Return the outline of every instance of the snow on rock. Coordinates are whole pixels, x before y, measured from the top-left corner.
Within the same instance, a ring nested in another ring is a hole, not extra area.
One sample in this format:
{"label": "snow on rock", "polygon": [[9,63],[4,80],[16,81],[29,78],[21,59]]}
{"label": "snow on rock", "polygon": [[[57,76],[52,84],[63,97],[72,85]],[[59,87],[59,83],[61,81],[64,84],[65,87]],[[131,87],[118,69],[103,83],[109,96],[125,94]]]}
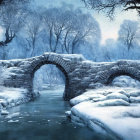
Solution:
{"label": "snow on rock", "polygon": [[92,94],[92,93],[90,90],[89,92],[85,92],[85,93],[70,100],[70,104],[73,105],[79,104],[81,102],[91,100],[95,101],[95,102],[100,100],[104,100],[105,98],[105,96],[97,93]]}
{"label": "snow on rock", "polygon": [[67,117],[70,117],[71,113],[71,111],[66,111],[65,113]]}
{"label": "snow on rock", "polygon": [[15,100],[19,98],[23,98],[24,97],[24,93],[28,93],[27,92],[25,89],[13,88],[5,88],[3,87],[2,91],[0,93],[0,97],[8,101],[8,102],[12,102],[12,100]]}
{"label": "snow on rock", "polygon": [[129,94],[131,95],[129,96],[133,96],[136,97],[140,96],[140,90],[135,90]]}
{"label": "snow on rock", "polygon": [[1,108],[4,107],[8,106],[7,105],[7,103],[4,99],[0,99],[0,104]]}
{"label": "snow on rock", "polygon": [[115,99],[121,99],[127,102],[130,100],[128,99],[130,98],[126,97],[130,95],[126,93],[127,92],[122,89],[113,87],[114,88],[109,87],[105,87],[103,88],[92,90],[90,90],[86,92],[81,95],[74,98],[70,100],[70,104],[73,105],[75,105],[81,102],[86,101],[92,100],[90,101],[97,102],[106,100]]}
{"label": "snow on rock", "polygon": [[18,112],[11,114],[6,117],[6,119],[10,119],[18,116],[21,114]]}
{"label": "snow on rock", "polygon": [[108,97],[105,98],[110,99],[122,99],[126,101],[127,103],[129,101],[128,97],[125,95],[118,92],[116,93],[112,93],[106,96]]}
{"label": "snow on rock", "polygon": [[111,100],[107,100],[96,103],[96,106],[121,106],[121,105],[125,106],[129,106],[129,103],[126,101],[122,99],[109,99]]}
{"label": "snow on rock", "polygon": [[140,103],[140,96],[138,97],[130,97],[130,102],[133,103]]}
{"label": "snow on rock", "polygon": [[70,100],[70,102],[73,106],[71,110],[71,114],[70,115],[72,122],[78,125],[83,126],[87,126],[96,131],[99,133],[110,135],[114,140],[117,139],[132,140],[139,140],[140,136],[140,106],[140,94],[139,96],[140,89],[129,88],[109,87],[105,87],[98,89],[90,90],[81,95]]}
{"label": "snow on rock", "polygon": [[8,123],[15,123],[19,122],[19,120],[9,120]]}
{"label": "snow on rock", "polygon": [[[98,107],[94,106],[94,104],[90,102],[83,102],[73,107],[71,111],[72,111],[72,114],[76,114],[71,116],[77,116],[77,119],[74,118],[76,117],[71,117],[73,121],[73,122],[78,120],[78,124],[79,122],[81,123],[83,121],[85,125],[90,126],[95,132],[96,130],[96,126],[94,129],[94,125],[92,126],[91,127],[91,122],[101,128],[105,131],[111,135],[115,136],[113,137],[118,137],[121,139],[132,140],[139,140],[140,134],[140,126],[139,128],[140,122],[140,114],[137,113],[137,119],[134,115],[132,116],[131,114],[133,109],[134,110],[133,113],[139,110],[140,105],[134,107],[132,106],[127,107],[123,106],[118,107],[114,106],[109,107]],[[80,122],[80,120],[83,120],[81,122]]]}
{"label": "snow on rock", "polygon": [[10,113],[6,110],[1,110],[1,115],[8,115]]}

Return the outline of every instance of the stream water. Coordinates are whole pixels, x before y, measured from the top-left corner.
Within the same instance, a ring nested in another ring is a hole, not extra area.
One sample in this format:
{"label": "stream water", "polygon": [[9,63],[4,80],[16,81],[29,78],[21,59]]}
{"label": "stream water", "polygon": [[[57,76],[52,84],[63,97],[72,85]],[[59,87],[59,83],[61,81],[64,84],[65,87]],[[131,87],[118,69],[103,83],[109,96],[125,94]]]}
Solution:
{"label": "stream water", "polygon": [[59,89],[56,90],[45,90],[41,91],[41,96],[37,99],[35,101],[12,108],[8,110],[12,116],[12,117],[5,118],[7,117],[1,117],[0,120],[0,140],[108,140],[108,139],[94,132],[87,128],[83,128],[76,126],[69,121],[66,117],[64,112],[70,110],[70,106],[68,102],[63,101],[62,97],[63,95],[63,90],[57,90]]}

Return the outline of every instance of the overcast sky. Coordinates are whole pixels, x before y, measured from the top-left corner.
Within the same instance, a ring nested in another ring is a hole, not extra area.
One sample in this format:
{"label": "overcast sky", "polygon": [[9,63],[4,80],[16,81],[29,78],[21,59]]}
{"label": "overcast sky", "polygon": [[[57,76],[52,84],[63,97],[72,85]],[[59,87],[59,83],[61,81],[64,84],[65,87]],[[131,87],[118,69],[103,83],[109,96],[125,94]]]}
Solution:
{"label": "overcast sky", "polygon": [[[99,15],[98,13],[93,11],[94,10],[87,10],[84,6],[84,4],[80,1],[82,0],[33,0],[35,1],[34,4],[36,6],[42,6],[51,7],[61,5],[62,2],[69,3],[67,4],[72,4],[76,7],[80,7],[83,10],[91,13],[93,16],[99,23],[101,29],[102,37],[102,43],[104,43],[106,39],[112,38],[116,40],[118,36],[118,33],[120,25],[125,19],[138,20],[138,17],[136,11],[122,12],[118,12],[116,15],[115,19],[112,21],[111,21],[106,17],[100,13]],[[0,31],[1,33],[1,28]]]}

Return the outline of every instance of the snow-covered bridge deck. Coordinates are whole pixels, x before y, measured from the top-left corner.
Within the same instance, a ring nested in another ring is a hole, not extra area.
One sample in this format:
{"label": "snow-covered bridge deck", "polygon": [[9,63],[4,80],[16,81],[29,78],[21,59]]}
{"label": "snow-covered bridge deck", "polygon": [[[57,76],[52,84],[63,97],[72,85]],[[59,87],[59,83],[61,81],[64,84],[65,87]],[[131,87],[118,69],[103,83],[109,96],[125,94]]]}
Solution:
{"label": "snow-covered bridge deck", "polygon": [[29,90],[29,94],[32,93],[33,82],[34,74],[40,67],[46,64],[53,64],[57,66],[64,74],[66,78],[66,84],[65,89],[64,98],[68,100],[78,95],[82,94],[85,90],[90,89],[94,89],[97,85],[100,86],[100,84],[106,84],[104,85],[110,84],[115,77],[122,75],[127,75],[131,77],[140,81],[140,61],[126,60],[120,60],[116,62],[105,62],[99,63],[85,60],[85,58],[81,55],[69,55],[50,53],[45,53],[43,55],[27,59],[5,60],[1,60],[0,63],[0,79],[1,77],[0,85],[8,87],[21,87],[25,88]]}

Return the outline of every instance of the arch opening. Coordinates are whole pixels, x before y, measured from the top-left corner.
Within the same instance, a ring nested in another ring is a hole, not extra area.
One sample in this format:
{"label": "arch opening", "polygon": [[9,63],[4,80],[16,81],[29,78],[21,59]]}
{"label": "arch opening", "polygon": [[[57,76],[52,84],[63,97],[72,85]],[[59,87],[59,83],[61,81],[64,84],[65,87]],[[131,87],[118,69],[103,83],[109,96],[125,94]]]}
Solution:
{"label": "arch opening", "polygon": [[46,89],[53,88],[51,89],[58,87],[56,88],[60,88],[60,87],[64,89],[63,92],[63,96],[64,100],[68,100],[68,96],[67,92],[68,94],[69,80],[68,75],[64,68],[61,65],[50,62],[45,63],[43,62],[39,64],[33,69],[33,70],[31,74],[32,80],[32,89],[33,93],[35,89],[35,91],[43,90],[41,89],[46,88]]}
{"label": "arch opening", "polygon": [[116,73],[112,75],[111,75],[108,80],[108,83],[107,84],[112,86],[123,87],[127,87],[140,88],[140,81],[137,79],[138,78],[133,75],[128,73]]}
{"label": "arch opening", "polygon": [[115,72],[109,76],[109,77],[106,83],[107,85],[111,85],[113,81],[116,77],[124,76],[128,76],[131,77],[131,78],[136,80],[140,82],[140,80],[134,75],[130,73],[123,71],[118,71],[116,72]]}

